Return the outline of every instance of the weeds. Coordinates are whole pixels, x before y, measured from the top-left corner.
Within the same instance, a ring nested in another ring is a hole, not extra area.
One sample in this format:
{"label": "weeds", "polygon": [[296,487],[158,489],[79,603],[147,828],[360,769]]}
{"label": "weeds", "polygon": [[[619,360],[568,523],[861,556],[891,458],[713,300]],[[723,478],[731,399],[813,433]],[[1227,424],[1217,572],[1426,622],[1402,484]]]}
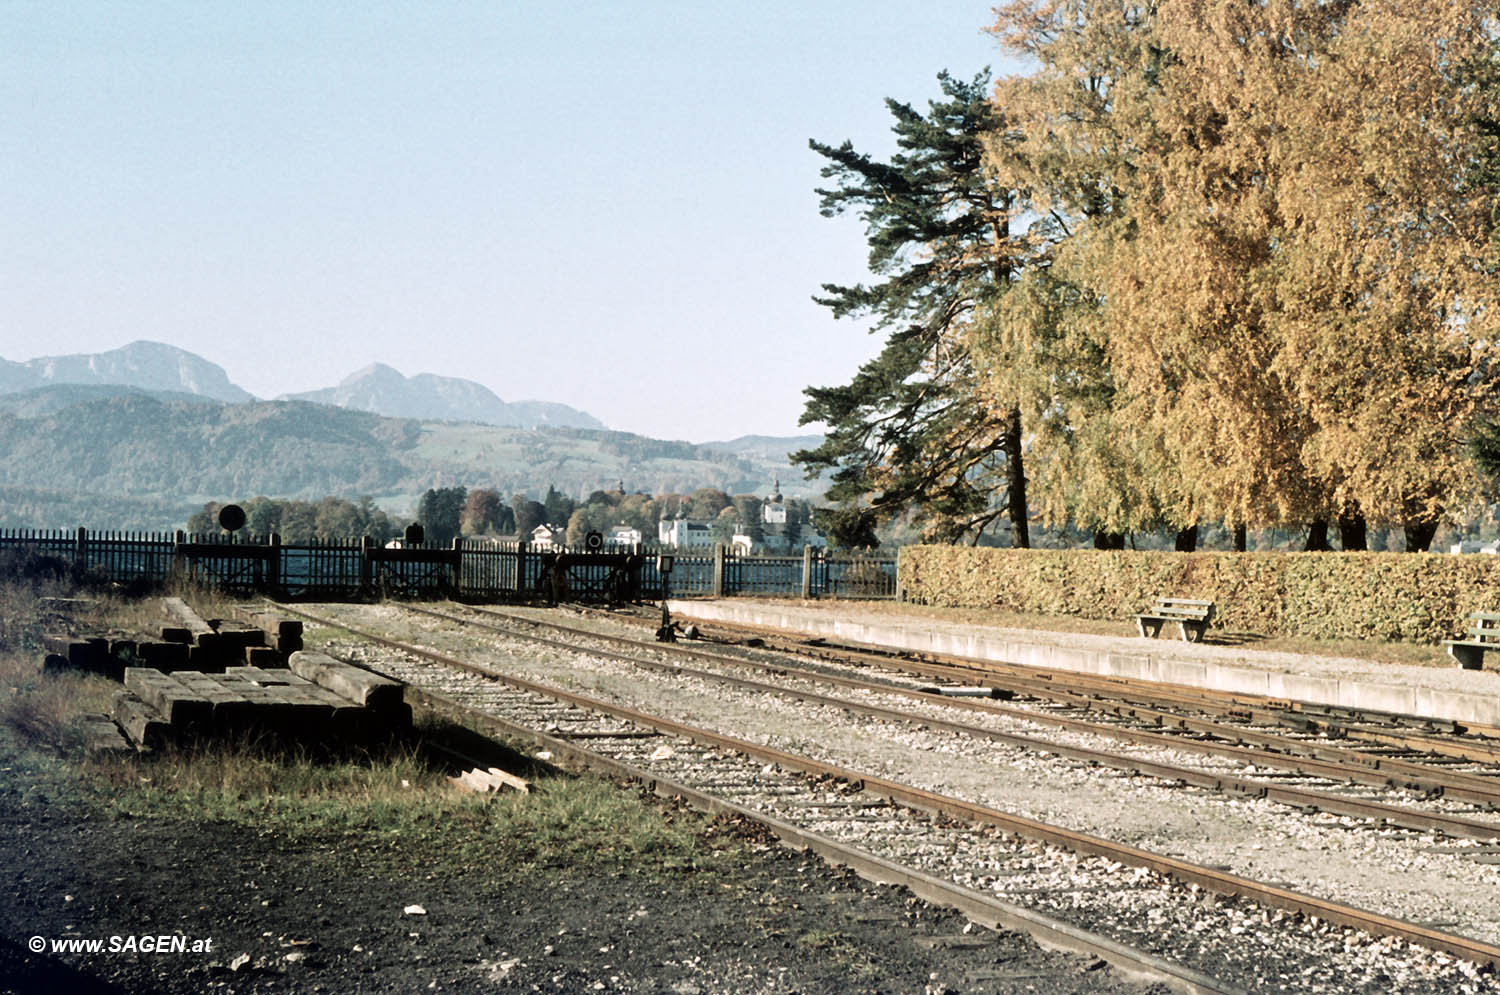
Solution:
{"label": "weeds", "polygon": [[537,783],[533,794],[482,795],[461,792],[416,748],[402,745],[372,755],[322,762],[306,755],[265,753],[250,742],[165,751],[151,763],[114,759],[96,761],[87,768],[94,801],[110,812],[131,817],[232,822],[271,830],[295,840],[352,842],[401,863],[420,850],[425,861],[458,869],[487,861],[520,868],[566,866],[580,861],[621,868],[636,864],[663,869],[696,866],[698,839],[708,830],[700,816],[669,817],[633,794],[593,778],[550,777]]}
{"label": "weeds", "polygon": [[[448,781],[448,772],[420,749],[420,735],[435,730],[419,726],[419,738],[363,753],[333,758],[269,746],[253,739],[161,749],[148,760],[132,756],[85,759],[75,722],[82,712],[108,712],[118,685],[94,675],[43,675],[35,647],[48,624],[33,589],[13,586],[0,588],[0,616],[7,620],[0,655],[0,790],[50,804],[82,805],[107,818],[145,818],[184,823],[229,822],[275,832],[297,842],[359,848],[372,863],[403,868],[417,862],[458,871],[486,862],[522,869],[586,864],[647,874],[672,874],[685,868],[726,867],[737,843],[698,814],[664,811],[644,797],[595,778],[554,776],[540,779],[533,794],[478,795],[458,791]],[[157,604],[102,595],[74,617],[79,630],[140,632],[160,623]],[[227,615],[231,604],[186,592],[196,610],[209,617]],[[712,837],[721,850],[701,858],[700,841]]]}

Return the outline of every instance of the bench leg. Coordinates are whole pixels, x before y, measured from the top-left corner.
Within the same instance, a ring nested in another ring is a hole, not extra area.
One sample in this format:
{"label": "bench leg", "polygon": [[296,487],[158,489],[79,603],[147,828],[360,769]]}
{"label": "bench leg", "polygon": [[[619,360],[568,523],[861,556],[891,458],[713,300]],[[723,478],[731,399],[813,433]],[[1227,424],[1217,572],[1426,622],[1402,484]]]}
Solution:
{"label": "bench leg", "polygon": [[1161,620],[1147,620],[1137,616],[1136,620],[1140,636],[1144,638],[1155,638],[1159,636],[1163,623]]}
{"label": "bench leg", "polygon": [[1449,646],[1448,651],[1459,663],[1462,669],[1471,670],[1481,670],[1482,666],[1484,650],[1478,647],[1468,646]]}
{"label": "bench leg", "polygon": [[1198,642],[1202,640],[1203,635],[1205,628],[1203,624],[1184,621],[1180,621],[1181,637],[1184,641],[1191,642]]}

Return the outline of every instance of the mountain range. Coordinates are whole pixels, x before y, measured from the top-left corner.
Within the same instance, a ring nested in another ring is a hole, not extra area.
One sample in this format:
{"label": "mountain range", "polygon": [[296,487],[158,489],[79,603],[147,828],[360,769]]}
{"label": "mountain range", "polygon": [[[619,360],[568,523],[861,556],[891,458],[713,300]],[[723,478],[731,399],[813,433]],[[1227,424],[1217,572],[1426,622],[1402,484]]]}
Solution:
{"label": "mountain range", "polygon": [[223,368],[187,351],[162,343],[138,341],[117,349],[97,354],[80,354],[37,358],[24,362],[13,362],[0,358],[0,393],[8,394],[53,384],[127,385],[148,390],[179,392],[231,403],[254,400],[253,395],[231,383]]}
{"label": "mountain range", "polygon": [[789,496],[817,496],[823,487],[787,462],[787,453],[818,444],[820,437],[747,437],[701,446],[610,431],[585,412],[550,402],[504,402],[478,383],[429,375],[410,377],[376,363],[329,389],[262,402],[231,383],[221,367],[181,349],[144,341],[98,355],[52,357],[21,363],[0,361],[0,527],[173,528],[206,501],[241,501],[257,495],[305,499],[370,496],[389,510],[406,515],[430,486],[492,487],[507,496],[522,491],[538,496],[551,486],[575,496],[618,486],[660,495],[711,487],[731,493],[768,493],[775,480]]}
{"label": "mountain range", "polygon": [[539,427],[605,428],[604,424],[591,415],[560,403],[537,401],[505,402],[481,384],[468,380],[425,374],[407,377],[390,366],[374,363],[352,374],[335,386],[314,391],[281,395],[280,400],[298,400],[398,417],[477,422],[500,426]]}
{"label": "mountain range", "polygon": [[[504,402],[482,383],[424,373],[409,378],[387,365],[374,363],[351,374],[335,386],[308,392],[281,395],[278,400],[301,400],[390,416],[477,422],[502,426],[541,427],[606,428],[595,416],[559,403],[540,401]],[[18,363],[0,359],[0,396],[55,384],[128,386],[150,391],[175,393],[237,404],[257,399],[249,392],[232,383],[223,368],[191,352],[163,343],[138,341],[108,352],[45,357]]]}

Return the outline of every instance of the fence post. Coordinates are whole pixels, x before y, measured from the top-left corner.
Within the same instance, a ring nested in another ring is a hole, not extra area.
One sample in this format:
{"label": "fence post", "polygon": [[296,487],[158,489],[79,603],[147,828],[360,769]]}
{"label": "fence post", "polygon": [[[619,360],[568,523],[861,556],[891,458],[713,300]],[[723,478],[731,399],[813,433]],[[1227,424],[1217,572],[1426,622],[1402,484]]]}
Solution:
{"label": "fence post", "polygon": [[628,600],[633,603],[640,603],[642,596],[642,579],[644,563],[644,547],[642,543],[632,543],[629,563],[631,564],[628,574]]}
{"label": "fence post", "polygon": [[714,549],[711,580],[711,595],[716,599],[724,596],[724,578],[725,548],[722,543],[716,543]]}
{"label": "fence post", "polygon": [[86,553],[87,531],[85,527],[80,526],[76,528],[74,557],[75,569],[80,573],[85,569],[87,564]]}
{"label": "fence post", "polygon": [[526,540],[519,540],[517,544],[517,554],[515,583],[516,583],[515,593],[517,600],[521,598],[527,587],[527,561],[530,543]]}
{"label": "fence post", "polygon": [[450,566],[449,585],[448,595],[450,599],[457,599],[460,593],[462,574],[461,565],[463,548],[461,536],[455,536],[451,544],[453,555]]}
{"label": "fence post", "polygon": [[902,558],[905,546],[898,546],[896,552],[895,600],[900,601],[905,601],[905,593],[902,578]]}
{"label": "fence post", "polygon": [[186,558],[181,549],[182,545],[187,542],[187,534],[182,530],[175,530],[173,536],[172,561],[171,573],[175,576],[181,578],[187,574],[187,567]]}
{"label": "fence post", "polygon": [[272,531],[267,538],[269,554],[266,560],[266,587],[272,594],[281,595],[281,537],[279,533]]}
{"label": "fence post", "polygon": [[804,544],[802,559],[802,569],[800,597],[804,600],[812,599],[812,547]]}
{"label": "fence post", "polygon": [[369,536],[362,536],[360,542],[359,571],[359,584],[362,594],[368,594],[373,586],[373,575],[371,553],[374,542],[373,538]]}

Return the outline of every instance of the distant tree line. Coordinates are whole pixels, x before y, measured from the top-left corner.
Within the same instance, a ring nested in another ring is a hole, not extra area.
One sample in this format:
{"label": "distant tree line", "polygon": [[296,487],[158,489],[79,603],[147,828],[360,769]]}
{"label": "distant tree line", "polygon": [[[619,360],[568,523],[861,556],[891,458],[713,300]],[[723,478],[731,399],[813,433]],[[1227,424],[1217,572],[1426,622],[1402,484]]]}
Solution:
{"label": "distant tree line", "polygon": [[[382,544],[400,534],[402,526],[365,496],[353,501],[336,497],[326,497],[316,502],[258,496],[240,504],[246,515],[246,525],[235,533],[237,538],[264,537],[276,532],[284,543],[302,543],[322,539],[350,539],[368,536]],[[223,533],[218,521],[223,502],[209,502],[188,518],[187,529],[190,533],[205,534]]]}
{"label": "distant tree line", "polygon": [[[615,490],[595,490],[579,502],[550,485],[540,501],[521,491],[507,501],[493,489],[455,486],[428,489],[419,499],[414,521],[423,526],[425,546],[448,546],[457,536],[488,536],[529,539],[535,527],[545,524],[566,528],[567,543],[582,546],[588,531],[606,532],[619,524],[641,531],[643,542],[655,543],[659,519],[678,515],[711,523],[715,540],[727,543],[741,524],[759,541],[763,497],[750,494],[731,495],[714,488],[700,488],[686,494],[649,495]],[[248,520],[235,536],[244,539],[278,533],[287,544],[322,539],[349,539],[367,536],[382,543],[402,536],[405,523],[375,506],[368,496],[355,501],[334,497],[306,501],[259,496],[241,503]],[[225,502],[208,502],[188,518],[187,531],[202,534],[222,533],[217,517]],[[790,498],[786,502],[789,531],[812,527],[813,509],[806,502]]]}
{"label": "distant tree line", "polygon": [[[752,494],[731,495],[715,488],[700,488],[686,494],[650,495],[626,492],[621,488],[593,491],[580,502],[550,486],[540,501],[523,492],[512,495],[508,502],[494,489],[453,487],[428,489],[418,502],[417,521],[423,525],[427,544],[448,545],[456,535],[529,538],[534,529],[544,524],[566,528],[566,542],[581,546],[590,530],[605,533],[618,524],[641,531],[643,542],[655,543],[659,519],[678,515],[712,524],[715,539],[727,543],[741,523],[751,531],[752,538],[758,538],[763,498]],[[811,526],[812,509],[807,503],[794,499],[787,500],[788,523],[794,529]]]}

